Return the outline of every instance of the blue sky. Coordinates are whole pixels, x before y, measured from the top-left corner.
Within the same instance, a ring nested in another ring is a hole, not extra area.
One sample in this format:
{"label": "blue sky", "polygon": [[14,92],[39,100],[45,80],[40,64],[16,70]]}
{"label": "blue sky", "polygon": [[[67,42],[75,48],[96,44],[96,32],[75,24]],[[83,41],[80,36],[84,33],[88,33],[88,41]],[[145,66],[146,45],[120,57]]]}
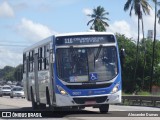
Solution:
{"label": "blue sky", "polygon": [[[100,5],[105,8],[106,11],[109,12],[108,18],[111,20],[107,22],[111,25],[106,30],[116,33],[116,32],[124,34],[128,37],[136,39],[137,35],[137,17],[133,15],[132,17],[129,16],[129,12],[124,12],[123,8],[126,0],[0,0],[0,64],[0,68],[5,67],[3,66],[8,65],[15,66],[22,63],[22,54],[24,47],[32,44],[36,42],[53,34],[61,33],[76,32],[81,32],[89,30],[90,26],[87,26],[87,22],[91,19],[86,14],[92,13],[92,9]],[[153,15],[154,11],[152,10],[150,16],[145,16],[145,30],[153,29],[153,23],[154,17]],[[14,45],[12,46],[5,46],[7,45]],[[160,26],[157,31],[159,30]]]}

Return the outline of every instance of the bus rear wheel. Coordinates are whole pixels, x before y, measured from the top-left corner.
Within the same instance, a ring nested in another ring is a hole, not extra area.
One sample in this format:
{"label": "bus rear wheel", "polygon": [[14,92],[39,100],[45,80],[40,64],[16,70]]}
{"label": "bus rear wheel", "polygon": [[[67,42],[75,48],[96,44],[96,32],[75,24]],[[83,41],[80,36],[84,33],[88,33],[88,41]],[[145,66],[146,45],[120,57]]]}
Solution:
{"label": "bus rear wheel", "polygon": [[32,88],[31,89],[31,96],[32,108],[34,109],[38,109],[38,106],[36,102],[35,101]]}
{"label": "bus rear wheel", "polygon": [[109,108],[109,104],[104,104],[99,107],[100,113],[108,113]]}
{"label": "bus rear wheel", "polygon": [[47,104],[49,109],[52,110],[50,98],[49,90],[50,89],[46,88],[46,99],[47,103],[45,104]]}
{"label": "bus rear wheel", "polygon": [[42,103],[39,103],[38,108],[41,109],[46,109],[46,104]]}

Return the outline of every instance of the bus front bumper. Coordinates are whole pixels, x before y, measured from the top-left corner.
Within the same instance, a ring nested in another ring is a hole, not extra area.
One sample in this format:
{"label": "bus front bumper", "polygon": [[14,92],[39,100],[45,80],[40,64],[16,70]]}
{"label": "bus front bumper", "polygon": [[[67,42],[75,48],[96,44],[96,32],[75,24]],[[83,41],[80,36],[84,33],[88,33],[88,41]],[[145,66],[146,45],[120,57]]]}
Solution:
{"label": "bus front bumper", "polygon": [[65,106],[82,106],[80,105],[88,106],[92,106],[100,104],[106,104],[117,103],[121,103],[121,90],[119,90],[119,91],[113,94],[105,94],[99,95],[83,96],[74,96],[66,95],[56,94],[56,106],[62,107]]}

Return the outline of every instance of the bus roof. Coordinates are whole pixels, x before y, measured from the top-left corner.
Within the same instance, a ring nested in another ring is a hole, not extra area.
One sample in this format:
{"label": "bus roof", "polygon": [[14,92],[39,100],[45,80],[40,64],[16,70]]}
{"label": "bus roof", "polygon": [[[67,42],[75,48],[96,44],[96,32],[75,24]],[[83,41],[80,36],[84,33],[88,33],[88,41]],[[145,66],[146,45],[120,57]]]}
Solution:
{"label": "bus roof", "polygon": [[53,37],[60,37],[67,36],[71,36],[75,35],[73,36],[82,35],[115,35],[111,32],[92,32],[88,31],[90,32],[80,32],[66,33],[59,34],[53,35],[38,42],[26,48],[25,48],[23,52],[26,52],[36,48],[37,47],[38,47],[45,44],[50,43],[53,39]]}
{"label": "bus roof", "polygon": [[36,48],[37,47],[38,47],[45,44],[50,43],[53,39],[53,35],[40,41],[26,48],[25,48],[23,52],[26,52]]}
{"label": "bus roof", "polygon": [[76,35],[74,36],[79,35],[115,35],[111,32],[74,32],[72,33],[68,33],[56,34],[55,37],[65,36],[69,36]]}

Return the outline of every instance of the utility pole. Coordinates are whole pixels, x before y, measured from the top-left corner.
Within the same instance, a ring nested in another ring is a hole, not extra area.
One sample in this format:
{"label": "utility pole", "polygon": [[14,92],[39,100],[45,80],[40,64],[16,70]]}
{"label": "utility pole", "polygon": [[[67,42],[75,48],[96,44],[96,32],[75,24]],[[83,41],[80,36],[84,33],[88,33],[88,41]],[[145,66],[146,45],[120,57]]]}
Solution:
{"label": "utility pole", "polygon": [[136,86],[137,72],[138,63],[139,49],[139,41],[140,37],[139,39],[140,29],[140,22],[139,24],[140,20],[141,11],[140,8],[141,10],[140,6],[140,2],[139,0],[138,7],[139,7],[138,12],[139,10],[138,15],[138,38],[137,42],[136,55],[135,69],[134,77],[133,86],[135,87]]}
{"label": "utility pole", "polygon": [[155,0],[155,16],[154,29],[154,34],[153,47],[152,60],[151,73],[150,87],[150,94],[152,91],[152,87],[153,79],[154,65],[155,49],[156,35],[156,29],[157,15],[157,0]]}

